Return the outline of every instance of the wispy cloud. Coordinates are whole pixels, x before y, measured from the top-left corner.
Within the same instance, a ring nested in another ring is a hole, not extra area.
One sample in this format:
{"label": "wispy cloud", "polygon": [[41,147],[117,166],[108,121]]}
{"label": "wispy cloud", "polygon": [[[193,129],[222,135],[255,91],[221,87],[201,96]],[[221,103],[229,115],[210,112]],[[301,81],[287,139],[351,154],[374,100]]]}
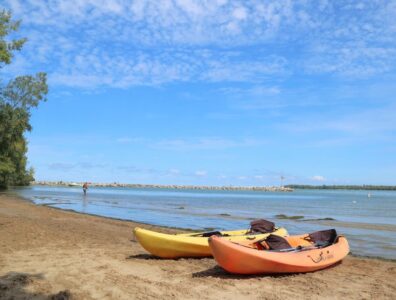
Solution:
{"label": "wispy cloud", "polygon": [[306,60],[306,70],[315,74],[331,73],[336,74],[340,74],[350,78],[364,78],[394,70],[396,61],[396,45],[389,47],[375,47],[366,44],[366,42],[349,42],[345,43],[335,43],[315,49],[316,54],[313,58]]}
{"label": "wispy cloud", "polygon": [[152,147],[161,149],[170,150],[182,151],[197,150],[202,150],[225,149],[243,147],[252,147],[262,145],[267,142],[264,140],[260,140],[252,138],[235,139],[231,139],[215,137],[207,137],[203,138],[192,138],[188,139],[184,138],[180,139],[170,139],[152,143]]}
{"label": "wispy cloud", "polygon": [[199,170],[194,173],[196,176],[202,177],[207,175],[208,173],[208,172],[203,170]]}
{"label": "wispy cloud", "polygon": [[[395,21],[396,6],[395,1],[358,2],[350,1],[337,2],[331,1],[254,1],[137,1],[101,0],[37,1],[5,0],[5,6],[12,9],[17,18],[23,19],[22,34],[29,37],[29,42],[15,64],[7,72],[33,71],[43,69],[49,73],[50,82],[54,85],[84,88],[107,87],[125,88],[138,85],[156,85],[174,82],[239,82],[266,83],[276,77],[280,79],[292,73],[334,74],[344,76],[367,77],[388,72],[395,69],[396,62]],[[263,93],[277,93],[277,88],[270,88]],[[291,43],[295,46],[289,51],[284,49]]]}
{"label": "wispy cloud", "polygon": [[[70,163],[58,162],[47,164],[47,168],[52,172],[62,172],[63,175],[56,179],[69,180],[114,181],[121,180],[121,182],[138,183],[151,183],[160,182],[168,184],[190,184],[199,182],[202,184],[212,184],[227,185],[231,184],[250,185],[281,185],[280,175],[284,176],[285,179],[283,183],[305,183],[310,182],[314,183],[323,182],[334,182],[321,175],[317,175],[309,177],[285,173],[280,171],[268,170],[249,170],[241,173],[229,172],[220,172],[216,168],[209,171],[205,169],[201,169],[157,168],[148,168],[133,164],[118,165],[111,163],[107,163],[99,164],[87,162]],[[97,177],[90,171],[99,169],[107,171],[105,172],[100,172],[101,176]],[[111,180],[102,174],[106,173],[112,174]],[[45,180],[47,178],[40,178]]]}
{"label": "wispy cloud", "polygon": [[342,133],[347,136],[336,136],[336,141],[344,140],[346,137],[364,138],[368,140],[382,138],[393,134],[396,130],[396,121],[395,123],[396,108],[394,104],[375,108],[364,108],[359,111],[345,112],[336,116],[332,114],[327,115],[323,114],[319,116],[315,114],[310,116],[305,115],[304,118],[295,118],[286,123],[277,125],[282,129],[289,131],[298,133],[319,132],[327,132]]}
{"label": "wispy cloud", "polygon": [[316,176],[312,176],[311,179],[312,180],[318,182],[322,182],[326,181],[326,178],[324,176],[318,175],[314,175]]}
{"label": "wispy cloud", "polygon": [[182,173],[181,172],[179,169],[172,168],[173,169],[169,169],[167,172],[168,175],[172,175],[176,176]]}
{"label": "wispy cloud", "polygon": [[139,137],[131,137],[125,136],[115,139],[115,142],[127,146],[131,144],[140,145],[150,148],[155,149],[180,151],[201,150],[226,149],[236,148],[255,147],[263,145],[268,142],[264,139],[258,139],[250,137],[233,138],[219,137],[214,137],[210,136],[206,137],[174,138],[167,138],[157,139],[146,137],[147,138]]}
{"label": "wispy cloud", "polygon": [[102,169],[107,167],[107,165],[105,164],[100,164],[88,162],[69,163],[61,162],[53,162],[55,163],[50,163],[47,165],[50,170],[65,171],[69,171],[77,169],[98,169],[96,168]]}
{"label": "wispy cloud", "polygon": [[64,171],[68,171],[75,168],[76,166],[75,164],[67,163],[63,163],[57,162],[59,163],[51,163],[47,166],[51,169],[54,170]]}

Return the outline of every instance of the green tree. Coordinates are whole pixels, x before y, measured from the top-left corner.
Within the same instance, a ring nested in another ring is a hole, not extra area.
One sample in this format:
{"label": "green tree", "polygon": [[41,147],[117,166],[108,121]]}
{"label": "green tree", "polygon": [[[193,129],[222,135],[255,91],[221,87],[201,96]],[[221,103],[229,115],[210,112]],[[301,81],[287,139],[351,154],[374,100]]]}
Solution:
{"label": "green tree", "polygon": [[[34,75],[25,75],[16,77],[4,85],[1,77],[0,86],[0,187],[6,187],[10,185],[27,185],[33,178],[33,169],[27,169],[27,143],[24,133],[32,130],[30,123],[31,109],[38,106],[40,101],[46,101],[46,97],[48,90],[45,73],[40,72]],[[12,59],[16,51],[20,51],[26,41],[26,38],[18,39],[7,39],[10,35],[18,30],[20,25],[20,21],[14,21],[10,12],[3,9],[0,13],[0,70],[12,63]]]}

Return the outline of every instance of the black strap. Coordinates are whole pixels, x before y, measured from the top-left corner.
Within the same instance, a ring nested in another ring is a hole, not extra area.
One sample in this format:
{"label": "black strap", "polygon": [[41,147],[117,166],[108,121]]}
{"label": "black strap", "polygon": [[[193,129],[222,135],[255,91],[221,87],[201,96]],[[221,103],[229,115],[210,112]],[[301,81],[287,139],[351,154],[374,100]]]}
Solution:
{"label": "black strap", "polygon": [[202,233],[202,237],[209,237],[214,235],[217,236],[222,236],[222,233],[219,231],[213,231],[209,232],[206,232]]}
{"label": "black strap", "polygon": [[227,237],[231,235],[227,234],[224,234],[219,231],[210,231],[208,232],[203,232],[191,235],[191,236],[196,237],[209,237],[215,235],[221,237]]}

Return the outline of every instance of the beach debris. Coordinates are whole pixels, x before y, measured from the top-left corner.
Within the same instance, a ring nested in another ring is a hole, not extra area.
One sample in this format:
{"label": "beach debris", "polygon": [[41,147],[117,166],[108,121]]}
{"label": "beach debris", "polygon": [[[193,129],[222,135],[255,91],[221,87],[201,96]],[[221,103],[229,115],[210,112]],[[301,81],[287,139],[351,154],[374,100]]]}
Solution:
{"label": "beach debris", "polygon": [[72,298],[72,297],[71,293],[67,290],[63,291],[61,291],[56,294],[51,296],[50,299],[53,300],[71,300]]}
{"label": "beach debris", "polygon": [[300,220],[303,221],[335,221],[336,219],[330,217],[326,217],[324,218],[308,219]]}
{"label": "beach debris", "polygon": [[304,216],[297,215],[295,216],[288,216],[284,214],[279,214],[274,216],[278,219],[284,219],[295,220],[299,220],[304,218]]}

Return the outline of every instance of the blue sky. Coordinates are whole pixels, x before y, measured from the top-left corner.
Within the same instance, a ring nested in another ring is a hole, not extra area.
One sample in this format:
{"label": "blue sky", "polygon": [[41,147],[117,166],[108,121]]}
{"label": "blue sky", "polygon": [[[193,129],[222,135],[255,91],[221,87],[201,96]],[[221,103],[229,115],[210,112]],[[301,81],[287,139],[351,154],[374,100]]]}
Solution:
{"label": "blue sky", "polygon": [[29,161],[36,171],[36,180],[51,180],[176,184],[252,185],[278,185],[282,174],[286,183],[327,184],[396,184],[396,1],[215,1],[178,1],[66,0],[62,1],[4,0],[4,7],[11,9],[16,17],[23,20],[19,35],[29,39],[22,52],[16,55],[13,65],[2,70],[9,76],[40,71],[48,72],[50,88],[48,99],[32,115],[33,132],[29,134]]}

